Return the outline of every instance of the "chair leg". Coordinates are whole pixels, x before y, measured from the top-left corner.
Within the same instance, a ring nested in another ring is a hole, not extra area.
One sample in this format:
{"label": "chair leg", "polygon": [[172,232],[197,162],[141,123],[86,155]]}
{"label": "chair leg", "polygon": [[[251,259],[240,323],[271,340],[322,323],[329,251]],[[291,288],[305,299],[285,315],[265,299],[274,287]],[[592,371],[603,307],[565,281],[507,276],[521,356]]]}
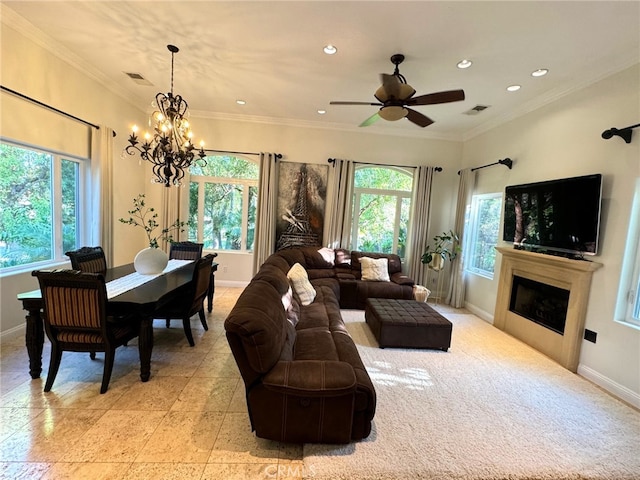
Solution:
{"label": "chair leg", "polygon": [[90,354],[90,358],[91,360],[95,360],[96,358],[96,353],[95,351],[91,351]]}
{"label": "chair leg", "polygon": [[104,366],[103,377],[101,386],[100,393],[103,394],[107,391],[114,363],[115,353],[115,348],[105,350],[105,362]]}
{"label": "chair leg", "polygon": [[166,328],[169,328],[170,326],[170,318],[166,318]]}
{"label": "chair leg", "polygon": [[194,345],[194,341],[191,329],[190,323],[190,319],[189,317],[185,317],[184,319],[183,317],[183,326],[185,334],[189,344],[193,347]]}
{"label": "chair leg", "polygon": [[204,306],[203,307],[199,312],[199,317],[203,327],[205,331],[208,331],[208,326],[205,315]]}
{"label": "chair leg", "polygon": [[49,392],[51,389],[55,379],[61,362],[62,354],[62,350],[58,346],[56,342],[52,342],[51,351],[50,363],[47,378],[44,389],[45,392]]}

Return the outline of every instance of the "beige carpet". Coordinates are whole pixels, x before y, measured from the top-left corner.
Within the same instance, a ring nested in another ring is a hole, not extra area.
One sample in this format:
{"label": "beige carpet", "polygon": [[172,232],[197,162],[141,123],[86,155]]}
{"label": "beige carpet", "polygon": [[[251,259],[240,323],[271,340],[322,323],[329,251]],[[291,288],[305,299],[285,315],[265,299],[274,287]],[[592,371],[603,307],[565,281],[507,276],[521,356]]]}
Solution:
{"label": "beige carpet", "polygon": [[452,348],[447,352],[400,349],[379,349],[360,311],[343,311],[343,316],[375,385],[378,401],[372,434],[365,441],[346,445],[326,445],[308,444],[304,446],[304,476],[311,480],[332,479],[416,479],[549,480],[600,479],[623,480],[640,479],[640,413],[603,392],[585,380],[561,367],[543,355],[471,314],[444,313],[453,323]]}

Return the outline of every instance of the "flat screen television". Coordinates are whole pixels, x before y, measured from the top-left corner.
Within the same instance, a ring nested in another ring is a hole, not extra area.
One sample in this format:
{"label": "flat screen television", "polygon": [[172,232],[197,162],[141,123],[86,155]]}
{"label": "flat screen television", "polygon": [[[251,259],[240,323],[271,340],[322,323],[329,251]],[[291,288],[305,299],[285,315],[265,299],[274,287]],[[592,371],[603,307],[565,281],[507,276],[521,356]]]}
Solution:
{"label": "flat screen television", "polygon": [[518,248],[534,251],[561,254],[578,257],[585,255],[597,255],[602,191],[602,174],[594,174],[583,176],[552,180],[506,187],[503,233],[503,240],[514,244]]}

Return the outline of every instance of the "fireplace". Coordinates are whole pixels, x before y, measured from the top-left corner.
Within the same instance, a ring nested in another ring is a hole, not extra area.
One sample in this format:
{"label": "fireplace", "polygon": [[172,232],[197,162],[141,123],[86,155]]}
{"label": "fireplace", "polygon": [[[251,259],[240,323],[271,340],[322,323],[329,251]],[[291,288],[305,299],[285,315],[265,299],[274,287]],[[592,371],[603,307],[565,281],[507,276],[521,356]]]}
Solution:
{"label": "fireplace", "polygon": [[577,370],[581,345],[583,340],[586,311],[593,272],[602,266],[598,263],[535,253],[507,248],[496,248],[502,255],[502,259],[494,319],[494,326],[517,338],[543,353],[573,372]]}
{"label": "fireplace", "polygon": [[512,284],[509,310],[559,334],[564,335],[570,291],[533,280],[514,275]]}

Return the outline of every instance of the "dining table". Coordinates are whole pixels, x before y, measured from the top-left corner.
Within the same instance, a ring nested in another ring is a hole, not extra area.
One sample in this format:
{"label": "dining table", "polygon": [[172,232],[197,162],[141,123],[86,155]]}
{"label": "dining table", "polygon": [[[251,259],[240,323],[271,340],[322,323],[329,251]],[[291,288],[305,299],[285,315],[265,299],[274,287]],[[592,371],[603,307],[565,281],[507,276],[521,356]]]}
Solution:
{"label": "dining table", "polygon": [[[107,290],[107,314],[116,316],[134,313],[140,318],[140,327],[138,343],[140,359],[140,378],[144,383],[150,379],[150,369],[153,346],[153,322],[154,312],[175,297],[192,279],[195,262],[190,260],[170,260],[168,265],[162,273],[153,275],[141,275],[136,272],[133,263],[106,269],[104,273]],[[17,299],[22,302],[23,309],[27,311],[25,340],[29,358],[29,372],[33,380],[39,378],[42,371],[42,356],[44,341],[44,328],[42,315],[44,304],[39,287],[38,289],[18,294]]]}

